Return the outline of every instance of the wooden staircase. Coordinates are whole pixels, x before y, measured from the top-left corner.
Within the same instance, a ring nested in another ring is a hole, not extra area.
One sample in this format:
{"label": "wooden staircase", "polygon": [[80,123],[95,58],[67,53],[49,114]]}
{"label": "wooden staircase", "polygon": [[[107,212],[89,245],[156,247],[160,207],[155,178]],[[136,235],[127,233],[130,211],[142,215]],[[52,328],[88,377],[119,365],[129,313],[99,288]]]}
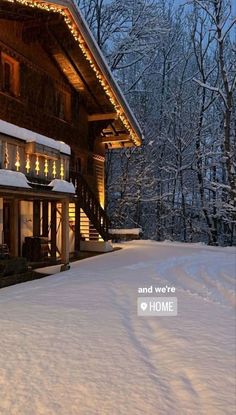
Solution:
{"label": "wooden staircase", "polygon": [[[80,209],[80,239],[86,241],[98,241],[100,237],[99,233],[97,231],[83,210],[84,209]],[[75,204],[70,202],[69,209],[70,226],[74,233],[75,231],[75,214],[76,216],[75,208]]]}
{"label": "wooden staircase", "polygon": [[[76,191],[76,195],[78,203],[79,203],[81,220],[80,231],[82,237],[85,237],[85,240],[99,240],[99,235],[105,241],[109,241],[109,220],[107,215],[105,211],[101,206],[98,200],[85,179],[80,173],[70,172],[70,181],[74,184]],[[87,220],[87,219],[89,219],[89,225]]]}

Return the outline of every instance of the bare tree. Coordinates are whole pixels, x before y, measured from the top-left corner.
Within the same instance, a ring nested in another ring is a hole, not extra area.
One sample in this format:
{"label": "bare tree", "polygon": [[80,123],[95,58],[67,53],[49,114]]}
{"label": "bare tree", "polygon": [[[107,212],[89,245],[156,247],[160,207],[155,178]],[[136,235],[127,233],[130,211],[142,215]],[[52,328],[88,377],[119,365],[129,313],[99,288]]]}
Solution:
{"label": "bare tree", "polygon": [[[202,89],[202,98],[197,145],[199,155],[201,131],[203,124],[204,113],[214,104],[216,100],[220,101],[220,106],[222,117],[223,133],[222,148],[223,152],[222,156],[226,167],[228,182],[228,200],[225,201],[225,206],[231,218],[231,234],[233,239],[236,216],[236,185],[234,163],[236,149],[235,144],[235,135],[233,118],[235,123],[235,109],[233,99],[235,93],[236,81],[236,59],[233,45],[231,34],[236,24],[236,18],[231,17],[231,2],[223,0],[205,1],[193,0],[195,17],[194,46],[196,60],[198,64],[200,79],[196,76],[194,79]],[[210,237],[210,241],[214,243],[217,241],[217,225],[213,217],[213,221],[211,220],[204,204],[202,170],[201,159],[199,156],[198,161],[198,176],[200,187],[200,191],[205,217],[209,227]],[[209,55],[214,53],[214,58],[209,66]],[[226,190],[226,183],[222,183]],[[209,52],[212,48],[214,52]],[[216,170],[214,176],[216,179]]]}
{"label": "bare tree", "polygon": [[211,244],[224,243],[234,243],[235,227],[235,127],[236,123],[235,110],[236,63],[235,58],[235,19],[232,14],[229,0],[186,0],[187,6],[176,6],[172,0],[80,0],[79,3],[100,46],[106,55],[112,70],[142,126],[145,138],[142,148],[107,153],[108,175],[107,180],[108,208],[114,223],[119,226],[143,226],[144,236],[160,240],[166,238],[195,241],[204,240]]}

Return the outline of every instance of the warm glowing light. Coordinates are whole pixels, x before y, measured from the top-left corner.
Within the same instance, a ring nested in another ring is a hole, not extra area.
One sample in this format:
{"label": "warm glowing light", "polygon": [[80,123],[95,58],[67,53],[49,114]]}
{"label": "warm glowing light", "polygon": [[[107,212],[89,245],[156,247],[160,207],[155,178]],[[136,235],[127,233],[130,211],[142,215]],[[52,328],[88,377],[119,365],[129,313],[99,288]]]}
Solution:
{"label": "warm glowing light", "polygon": [[48,162],[47,158],[45,158],[44,169],[44,173],[47,178],[48,175],[48,171],[49,173],[48,166]]}
{"label": "warm glowing light", "polygon": [[16,161],[15,163],[16,171],[19,171],[20,167],[20,156],[18,147],[17,145],[16,152]]}
{"label": "warm glowing light", "polygon": [[29,154],[27,154],[26,159],[26,163],[25,168],[28,174],[30,171],[30,158]]}
{"label": "warm glowing light", "polygon": [[40,165],[38,156],[36,157],[35,168],[36,174],[39,175],[40,169]]}
{"label": "warm glowing light", "polygon": [[53,161],[53,165],[52,174],[55,179],[57,173],[56,172],[56,163],[57,162]]}
{"label": "warm glowing light", "polygon": [[64,166],[63,161],[61,161],[60,170],[60,177],[62,181],[64,178]]}
{"label": "warm glowing light", "polygon": [[4,158],[4,165],[5,169],[8,169],[9,163],[9,159],[8,146],[6,141],[5,143]]}
{"label": "warm glowing light", "polygon": [[93,70],[99,82],[103,88],[105,92],[123,124],[128,131],[132,140],[136,145],[140,145],[140,141],[136,133],[125,114],[123,109],[117,100],[115,95],[110,87],[98,65],[97,64],[95,59],[87,46],[85,41],[73,20],[73,19],[65,8],[44,2],[40,2],[29,0],[6,0],[11,3],[16,2],[32,8],[36,8],[50,12],[58,13],[63,16],[64,20],[72,35],[77,42],[83,54]]}
{"label": "warm glowing light", "polygon": [[75,222],[75,205],[74,203],[70,203],[69,206],[69,216],[70,224],[74,224]]}

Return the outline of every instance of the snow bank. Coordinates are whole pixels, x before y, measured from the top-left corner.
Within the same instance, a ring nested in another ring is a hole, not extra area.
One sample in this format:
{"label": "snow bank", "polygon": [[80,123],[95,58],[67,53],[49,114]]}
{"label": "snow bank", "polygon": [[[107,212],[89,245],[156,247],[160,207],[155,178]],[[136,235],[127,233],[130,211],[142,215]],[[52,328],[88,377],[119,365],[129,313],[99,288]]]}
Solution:
{"label": "snow bank", "polygon": [[68,193],[75,194],[75,188],[73,184],[73,183],[68,182],[64,180],[56,179],[54,179],[54,180],[50,182],[49,186],[52,186],[53,188],[52,190],[54,191]]}
{"label": "snow bank", "polygon": [[29,142],[35,142],[55,149],[58,150],[62,153],[69,155],[71,154],[71,150],[69,145],[65,144],[64,142],[58,141],[53,139],[36,133],[30,130],[23,128],[19,127],[15,125],[2,120],[0,120],[0,133],[3,133],[13,137],[18,138],[24,141]]}
{"label": "snow bank", "polygon": [[134,228],[130,229],[111,229],[109,230],[109,234],[114,235],[140,235],[141,232],[142,234],[142,229],[140,228]]}
{"label": "snow bank", "polygon": [[[0,414],[5,415],[13,414],[36,415],[112,415],[230,415],[235,413],[235,312],[233,294],[235,283],[236,251],[232,249],[206,247],[197,245],[173,244],[144,241],[137,241],[120,245],[124,249],[71,264],[71,271],[0,290],[1,351],[0,355],[1,381]],[[138,317],[136,305],[139,287],[161,287],[175,285],[178,302],[178,317]]]}
{"label": "snow bank", "polygon": [[9,170],[1,169],[0,170],[0,185],[7,186],[17,187],[24,188],[31,188],[27,181],[27,179],[26,177],[23,173]]}

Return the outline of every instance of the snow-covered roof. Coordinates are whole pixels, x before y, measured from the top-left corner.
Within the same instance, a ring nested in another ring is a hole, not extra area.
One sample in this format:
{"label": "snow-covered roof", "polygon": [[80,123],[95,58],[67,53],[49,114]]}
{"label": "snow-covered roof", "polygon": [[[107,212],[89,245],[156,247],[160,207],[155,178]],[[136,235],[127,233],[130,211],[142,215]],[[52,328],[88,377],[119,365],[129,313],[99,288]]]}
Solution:
{"label": "snow-covered roof", "polygon": [[73,183],[68,182],[64,180],[56,179],[55,179],[50,182],[49,186],[51,186],[54,188],[51,190],[58,192],[68,193],[75,194],[75,188],[73,184]]}
{"label": "snow-covered roof", "polygon": [[18,126],[2,120],[0,120],[0,133],[3,133],[12,137],[20,139],[26,142],[34,142],[57,150],[64,154],[69,155],[71,154],[71,150],[69,145],[65,144],[64,142],[55,140],[46,136],[41,135],[36,133],[32,131]]}
{"label": "snow-covered roof", "polygon": [[14,187],[25,188],[29,189],[31,188],[29,184],[28,183],[26,176],[23,173],[9,170],[1,169],[0,170],[0,185]]}

